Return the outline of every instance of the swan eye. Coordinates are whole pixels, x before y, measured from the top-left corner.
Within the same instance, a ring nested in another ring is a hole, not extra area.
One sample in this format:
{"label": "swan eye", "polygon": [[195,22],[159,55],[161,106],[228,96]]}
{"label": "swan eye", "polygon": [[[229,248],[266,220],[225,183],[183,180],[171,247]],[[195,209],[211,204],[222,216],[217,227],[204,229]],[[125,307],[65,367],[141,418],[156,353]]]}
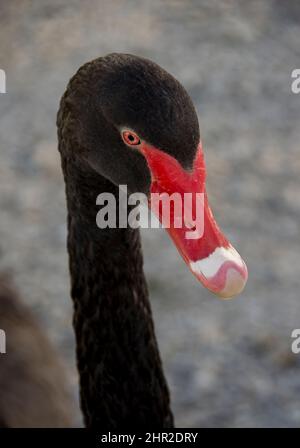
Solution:
{"label": "swan eye", "polygon": [[122,134],[122,138],[125,144],[133,146],[134,145],[138,145],[140,144],[140,140],[138,136],[138,135],[131,131],[123,131]]}

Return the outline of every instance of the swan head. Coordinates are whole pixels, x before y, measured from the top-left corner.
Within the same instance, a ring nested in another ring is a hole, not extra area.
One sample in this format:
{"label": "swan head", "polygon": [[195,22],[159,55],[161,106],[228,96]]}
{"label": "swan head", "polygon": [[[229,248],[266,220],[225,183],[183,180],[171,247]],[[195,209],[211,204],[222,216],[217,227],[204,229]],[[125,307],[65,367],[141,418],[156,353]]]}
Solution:
{"label": "swan head", "polygon": [[[165,218],[162,207],[153,200],[154,195],[176,195],[185,204],[186,194],[189,194],[188,214],[182,205],[176,208],[173,202],[170,208],[170,222],[167,230],[191,271],[204,286],[222,298],[229,298],[241,293],[246,283],[248,274],[246,265],[241,257],[224,235],[217,224],[210,208],[205,188],[206,172],[196,110],[187,92],[175,78],[150,60],[127,54],[111,54],[84,65],[72,79],[67,90],[65,101],[69,120],[64,120],[72,134],[73,144],[69,146],[76,156],[85,160],[98,173],[116,185],[127,185],[128,193],[141,192],[147,195],[149,206],[164,225]],[[181,226],[177,226],[180,213]],[[195,212],[199,209],[199,215]]]}

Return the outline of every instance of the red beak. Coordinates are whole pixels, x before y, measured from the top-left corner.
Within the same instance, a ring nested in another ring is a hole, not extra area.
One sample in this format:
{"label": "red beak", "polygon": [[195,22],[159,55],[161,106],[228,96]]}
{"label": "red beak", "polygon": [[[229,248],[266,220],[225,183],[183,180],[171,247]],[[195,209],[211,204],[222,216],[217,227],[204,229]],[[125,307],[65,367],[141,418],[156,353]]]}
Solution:
{"label": "red beak", "polygon": [[[172,156],[143,142],[140,149],[147,161],[152,176],[151,191],[149,202],[150,207],[157,216],[170,235],[180,253],[192,272],[205,287],[221,297],[230,298],[240,293],[244,288],[248,275],[246,264],[221,231],[214,218],[208,203],[205,185],[206,171],[201,143],[199,144],[192,172],[186,172]],[[167,196],[172,199],[169,203],[169,216],[166,215],[164,207],[159,199]]]}

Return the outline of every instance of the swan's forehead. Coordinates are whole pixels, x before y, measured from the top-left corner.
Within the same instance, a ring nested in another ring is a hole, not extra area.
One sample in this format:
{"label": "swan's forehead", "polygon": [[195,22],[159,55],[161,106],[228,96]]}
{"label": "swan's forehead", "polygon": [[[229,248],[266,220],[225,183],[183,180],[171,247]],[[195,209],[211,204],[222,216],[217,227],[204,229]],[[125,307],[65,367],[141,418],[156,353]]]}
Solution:
{"label": "swan's forehead", "polygon": [[126,127],[132,129],[141,136],[141,138],[158,148],[162,149],[174,157],[185,167],[190,167],[196,151],[200,136],[198,120],[194,106],[188,94],[178,81],[166,72],[151,65],[146,66],[134,65],[113,74],[105,83],[105,88],[101,100],[101,107],[107,117],[118,129]]}

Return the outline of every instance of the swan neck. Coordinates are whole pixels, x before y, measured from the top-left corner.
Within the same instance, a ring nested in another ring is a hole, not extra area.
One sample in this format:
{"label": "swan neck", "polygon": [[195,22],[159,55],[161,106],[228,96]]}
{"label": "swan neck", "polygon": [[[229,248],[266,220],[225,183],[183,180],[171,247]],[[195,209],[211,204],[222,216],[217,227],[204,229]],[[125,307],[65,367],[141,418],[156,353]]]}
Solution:
{"label": "swan neck", "polygon": [[87,167],[78,166],[76,162],[64,159],[62,164],[65,178],[68,212],[68,245],[71,280],[71,293],[74,304],[74,325],[77,347],[77,363],[80,376],[81,402],[86,426],[110,429],[125,427],[172,427],[172,414],[170,410],[168,389],[164,376],[154,331],[151,309],[143,269],[143,262],[139,231],[131,228],[121,229],[99,229],[96,225],[96,214],[99,208],[96,204],[96,196],[103,191],[115,194],[117,199],[117,187]]}

